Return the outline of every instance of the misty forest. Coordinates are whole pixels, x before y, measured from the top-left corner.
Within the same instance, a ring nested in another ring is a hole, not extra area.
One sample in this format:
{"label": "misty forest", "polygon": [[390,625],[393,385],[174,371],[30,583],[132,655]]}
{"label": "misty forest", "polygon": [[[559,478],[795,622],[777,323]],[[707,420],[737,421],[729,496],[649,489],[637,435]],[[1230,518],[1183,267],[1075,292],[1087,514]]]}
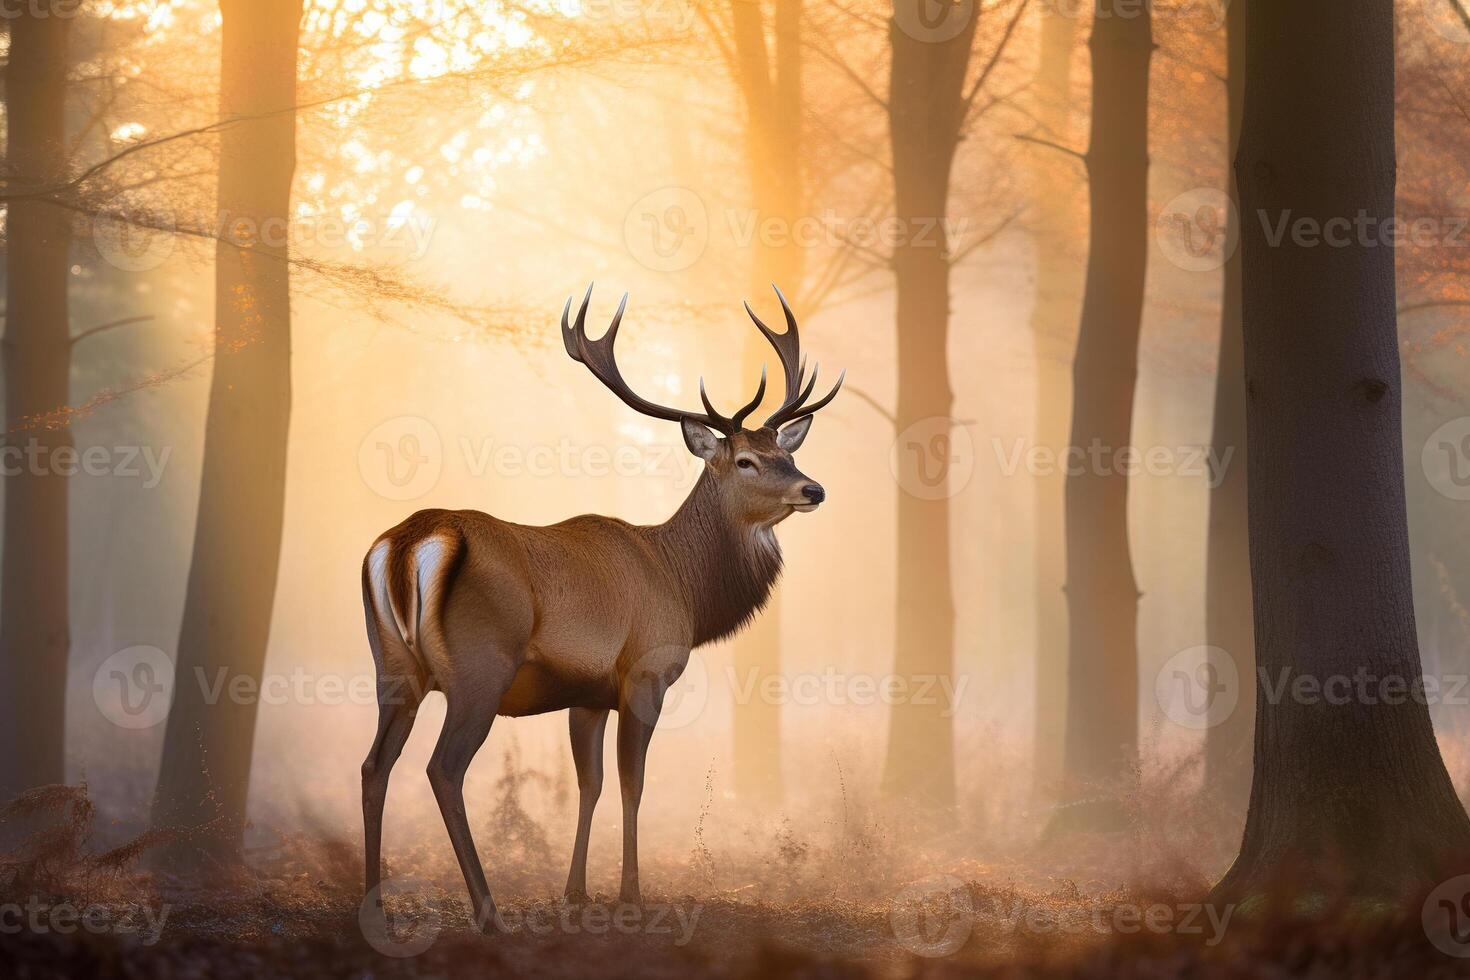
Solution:
{"label": "misty forest", "polygon": [[1470,974],[1470,4],[1448,0],[0,0],[4,424],[0,469],[0,977],[1450,977]]}

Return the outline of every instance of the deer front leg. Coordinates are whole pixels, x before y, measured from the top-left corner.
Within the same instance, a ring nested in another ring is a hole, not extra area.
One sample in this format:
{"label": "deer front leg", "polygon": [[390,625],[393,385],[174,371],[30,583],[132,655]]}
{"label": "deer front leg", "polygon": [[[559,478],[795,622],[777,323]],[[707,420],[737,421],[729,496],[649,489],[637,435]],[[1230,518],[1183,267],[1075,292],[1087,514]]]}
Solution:
{"label": "deer front leg", "polygon": [[645,674],[626,682],[620,699],[618,726],[618,761],[623,811],[623,856],[620,901],[633,904],[641,904],[638,863],[637,828],[639,806],[643,787],[647,751],[662,705],[666,685],[657,675]]}
{"label": "deer front leg", "polygon": [[572,708],[569,712],[570,739],[579,788],[579,813],[573,857],[565,894],[568,901],[578,903],[589,901],[586,886],[586,862],[592,817],[602,789],[603,779],[603,751],[605,728],[609,713],[607,709]]}

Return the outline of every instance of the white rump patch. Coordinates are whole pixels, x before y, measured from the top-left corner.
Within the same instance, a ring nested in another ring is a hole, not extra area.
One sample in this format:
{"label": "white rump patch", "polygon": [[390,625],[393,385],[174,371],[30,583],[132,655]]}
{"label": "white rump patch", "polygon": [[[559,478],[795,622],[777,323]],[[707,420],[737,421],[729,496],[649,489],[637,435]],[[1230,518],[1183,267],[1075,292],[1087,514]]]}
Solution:
{"label": "white rump patch", "polygon": [[409,617],[414,624],[416,630],[408,642],[415,647],[417,636],[422,634],[424,613],[441,580],[442,568],[452,543],[442,536],[432,535],[418,543],[414,548],[413,554],[416,606]]}
{"label": "white rump patch", "polygon": [[375,612],[380,618],[385,611],[391,615],[400,634],[403,635],[403,624],[393,606],[387,587],[387,565],[391,550],[390,540],[382,539],[374,544],[368,555],[368,575]]}

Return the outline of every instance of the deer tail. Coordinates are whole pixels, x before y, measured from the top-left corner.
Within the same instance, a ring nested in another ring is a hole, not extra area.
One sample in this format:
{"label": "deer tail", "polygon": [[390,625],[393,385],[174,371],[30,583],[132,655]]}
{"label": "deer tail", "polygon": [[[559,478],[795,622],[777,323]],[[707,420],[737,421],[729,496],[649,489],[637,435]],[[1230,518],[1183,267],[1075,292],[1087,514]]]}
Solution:
{"label": "deer tail", "polygon": [[458,530],[444,528],[409,543],[386,536],[376,541],[363,563],[363,588],[367,625],[380,678],[413,679],[423,692],[432,689],[433,671],[425,640],[440,637],[440,612],[446,588],[465,553],[464,541]]}

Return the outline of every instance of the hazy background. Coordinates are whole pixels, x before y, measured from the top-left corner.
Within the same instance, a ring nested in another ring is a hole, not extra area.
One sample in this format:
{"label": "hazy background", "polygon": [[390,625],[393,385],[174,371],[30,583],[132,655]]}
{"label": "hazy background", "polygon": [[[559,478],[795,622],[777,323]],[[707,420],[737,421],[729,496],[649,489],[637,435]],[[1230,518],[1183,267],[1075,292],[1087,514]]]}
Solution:
{"label": "hazy background", "polygon": [[[751,327],[739,303],[748,298],[767,321],[779,315],[773,294],[753,291],[751,221],[736,94],[697,7],[680,0],[548,4],[531,11],[553,41],[467,3],[312,2],[302,34],[301,101],[331,100],[299,114],[295,249],[323,266],[293,278],[293,403],[285,541],[266,672],[291,688],[261,705],[251,788],[252,846],[270,848],[286,833],[359,836],[358,768],[376,722],[359,586],[359,562],[376,535],[420,507],[472,508],[533,525],[594,512],[650,524],[671,515],[700,470],[672,425],[634,415],[563,352],[556,324],[564,300],[596,280],[589,321],[599,333],[625,290],[632,295],[618,353],[634,388],[656,401],[695,406],[700,375],[721,407],[739,403],[756,381],[738,367]],[[954,707],[962,816],[952,828],[918,837],[883,821],[874,804],[890,712],[886,704],[854,704],[853,681],[893,672],[893,590],[896,433],[878,406],[894,404],[892,273],[847,237],[892,209],[884,120],[846,74],[815,54],[806,59],[808,215],[824,226],[805,258],[811,278],[833,282],[802,319],[806,350],[850,386],[818,419],[797,462],[829,492],[825,506],[782,524],[782,675],[802,685],[836,672],[839,693],[782,704],[784,801],[752,808],[730,790],[730,725],[741,685],[725,643],[698,651],[652,748],[644,811],[645,889],[681,888],[702,878],[727,888],[778,888],[754,869],[769,861],[835,876],[851,858],[822,864],[826,846],[844,838],[921,865],[928,853],[1007,861],[1030,852],[1045,818],[1029,762],[1035,685],[1034,532],[1034,474],[1007,466],[1012,451],[1033,446],[1033,253],[1027,159],[1058,150],[1026,144],[1025,86],[1035,67],[1037,12],[1026,15],[1002,56],[990,91],[1013,94],[978,122],[958,153],[948,223],[960,246],[1002,228],[954,269],[949,365],[956,397],[951,486],[958,695]],[[213,304],[210,241],[103,223],[78,239],[73,330],[124,316],[153,319],[93,337],[76,351],[72,381],[76,444],[147,448],[165,462],[161,478],[83,475],[71,480],[72,674],[68,707],[68,780],[85,780],[120,836],[144,825],[164,727],[120,728],[98,710],[93,678],[107,657],[138,644],[174,652],[198,495]],[[1157,670],[1176,652],[1203,644],[1207,473],[1190,472],[1135,476],[1129,489],[1133,562],[1140,587],[1139,696],[1144,768],[1163,787],[1193,785],[1203,734],[1168,721],[1153,695]],[[1426,672],[1465,673],[1468,510],[1428,479],[1420,456],[1433,429],[1465,414],[1458,310],[1448,306],[1404,315],[1406,463]],[[219,20],[204,0],[93,4],[94,72],[129,76],[94,140],[100,152],[209,121],[214,111]],[[507,874],[501,853],[524,853],[522,890],[556,890],[566,867],[576,802],[564,713],[498,722],[468,777],[468,808],[492,881]],[[1162,217],[1151,247],[1133,441],[1190,461],[1209,442],[1219,318],[1220,271],[1182,268]],[[1225,186],[1220,12],[1202,4],[1155,12],[1150,217],[1186,191]],[[458,887],[448,845],[423,772],[444,707],[439,697],[426,703],[390,792],[385,848],[390,861]],[[125,207],[154,209],[182,228],[210,213],[207,135],[139,154]],[[1404,73],[1399,176],[1407,194],[1429,184],[1445,214],[1470,213],[1455,136],[1415,120],[1415,99],[1432,88]],[[817,42],[880,87],[887,35],[821,3],[807,8]],[[1447,72],[1464,71],[1470,49],[1427,3],[1402,5],[1401,42]],[[611,890],[620,816],[611,779],[593,825],[592,891]],[[1452,297],[1456,254],[1432,260],[1403,250],[1404,296]],[[1464,703],[1434,709],[1451,771],[1465,794]],[[1088,77],[1085,8],[1075,54],[1072,147],[1084,149]],[[1086,259],[1085,175],[1074,165],[1078,271]],[[556,52],[561,38],[572,47],[594,37],[619,50],[586,60]],[[394,25],[439,15],[433,36],[404,40]],[[1195,854],[1211,874],[1229,852]],[[358,247],[332,238],[358,220]],[[998,34],[1005,17],[986,13],[981,32]],[[504,76],[453,77],[504,63]]]}

